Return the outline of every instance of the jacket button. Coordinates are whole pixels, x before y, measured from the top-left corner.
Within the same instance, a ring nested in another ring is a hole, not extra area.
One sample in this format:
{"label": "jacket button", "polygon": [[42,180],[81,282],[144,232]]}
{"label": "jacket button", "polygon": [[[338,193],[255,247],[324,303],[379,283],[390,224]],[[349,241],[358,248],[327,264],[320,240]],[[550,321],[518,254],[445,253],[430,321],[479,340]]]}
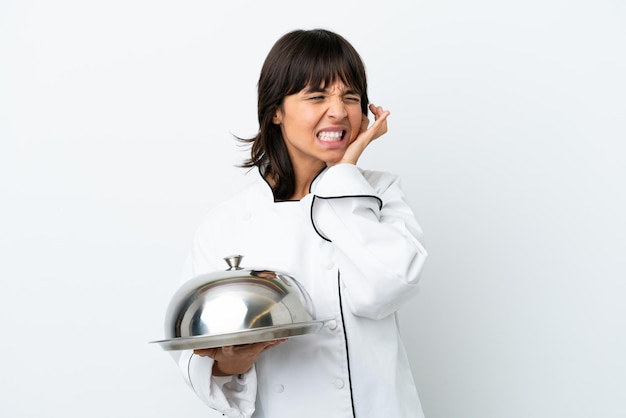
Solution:
{"label": "jacket button", "polygon": [[284,385],[280,384],[275,384],[273,388],[274,392],[278,393],[282,393],[284,390]]}
{"label": "jacket button", "polygon": [[327,327],[331,330],[335,330],[337,327],[337,321],[335,320],[329,320],[327,323]]}
{"label": "jacket button", "polygon": [[344,386],[344,382],[342,379],[336,378],[332,381],[333,386],[338,389],[342,389]]}

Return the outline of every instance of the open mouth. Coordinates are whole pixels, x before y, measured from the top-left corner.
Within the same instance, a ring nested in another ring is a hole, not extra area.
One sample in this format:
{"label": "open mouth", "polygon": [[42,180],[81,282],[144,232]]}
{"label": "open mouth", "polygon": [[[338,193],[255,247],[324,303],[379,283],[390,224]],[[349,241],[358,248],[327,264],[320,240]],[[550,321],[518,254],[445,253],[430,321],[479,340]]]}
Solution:
{"label": "open mouth", "polygon": [[325,142],[330,142],[339,141],[344,138],[346,134],[346,130],[342,130],[338,131],[325,131],[318,133],[317,138]]}

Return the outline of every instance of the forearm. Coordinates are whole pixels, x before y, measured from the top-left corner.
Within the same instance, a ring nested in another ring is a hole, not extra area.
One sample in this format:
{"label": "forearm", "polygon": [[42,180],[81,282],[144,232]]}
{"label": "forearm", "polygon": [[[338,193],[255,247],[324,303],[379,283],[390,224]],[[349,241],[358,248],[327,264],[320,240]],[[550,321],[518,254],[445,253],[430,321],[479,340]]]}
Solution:
{"label": "forearm", "polygon": [[312,219],[314,227],[320,235],[332,243],[336,259],[354,314],[377,319],[392,312],[417,292],[417,281],[427,254],[419,239],[421,230],[410,208],[406,202],[397,178],[387,173],[369,172],[366,179],[355,167],[339,166],[324,174],[318,185],[312,205]]}

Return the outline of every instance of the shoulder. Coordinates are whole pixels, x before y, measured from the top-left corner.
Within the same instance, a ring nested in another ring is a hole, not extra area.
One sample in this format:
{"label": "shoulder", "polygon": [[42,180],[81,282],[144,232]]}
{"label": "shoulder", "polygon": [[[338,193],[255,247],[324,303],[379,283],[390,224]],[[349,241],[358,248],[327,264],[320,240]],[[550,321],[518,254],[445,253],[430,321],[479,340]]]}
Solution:
{"label": "shoulder", "polygon": [[263,188],[266,184],[261,184],[262,180],[254,179],[252,181],[244,185],[236,191],[226,196],[220,201],[209,209],[205,214],[202,220],[202,225],[205,226],[218,224],[223,225],[229,223],[229,220],[236,221],[245,218],[250,206],[250,202],[256,202],[258,204],[266,199]]}

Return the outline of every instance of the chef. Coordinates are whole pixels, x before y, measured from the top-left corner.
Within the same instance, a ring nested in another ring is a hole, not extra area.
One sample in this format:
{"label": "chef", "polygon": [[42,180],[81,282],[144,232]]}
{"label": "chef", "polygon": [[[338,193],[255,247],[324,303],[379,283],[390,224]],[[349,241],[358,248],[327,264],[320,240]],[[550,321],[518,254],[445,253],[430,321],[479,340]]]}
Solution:
{"label": "chef", "polygon": [[[223,268],[225,254],[245,254],[247,266],[265,266],[288,272],[299,281],[310,294],[317,318],[326,321],[318,333],[254,344],[172,352],[188,384],[204,403],[229,417],[282,418],[304,417],[319,418],[417,418],[423,415],[407,356],[398,331],[396,311],[417,293],[419,275],[427,254],[419,240],[421,230],[406,200],[398,177],[387,172],[358,168],[357,161],[369,144],[386,133],[389,111],[368,102],[365,68],[361,59],[350,43],[336,33],[318,29],[290,31],[278,40],[269,53],[261,71],[258,86],[259,133],[253,138],[240,140],[250,145],[250,158],[244,162],[251,180],[244,189],[210,210],[197,231],[183,274],[184,280]],[[371,124],[367,113],[374,115]]]}

